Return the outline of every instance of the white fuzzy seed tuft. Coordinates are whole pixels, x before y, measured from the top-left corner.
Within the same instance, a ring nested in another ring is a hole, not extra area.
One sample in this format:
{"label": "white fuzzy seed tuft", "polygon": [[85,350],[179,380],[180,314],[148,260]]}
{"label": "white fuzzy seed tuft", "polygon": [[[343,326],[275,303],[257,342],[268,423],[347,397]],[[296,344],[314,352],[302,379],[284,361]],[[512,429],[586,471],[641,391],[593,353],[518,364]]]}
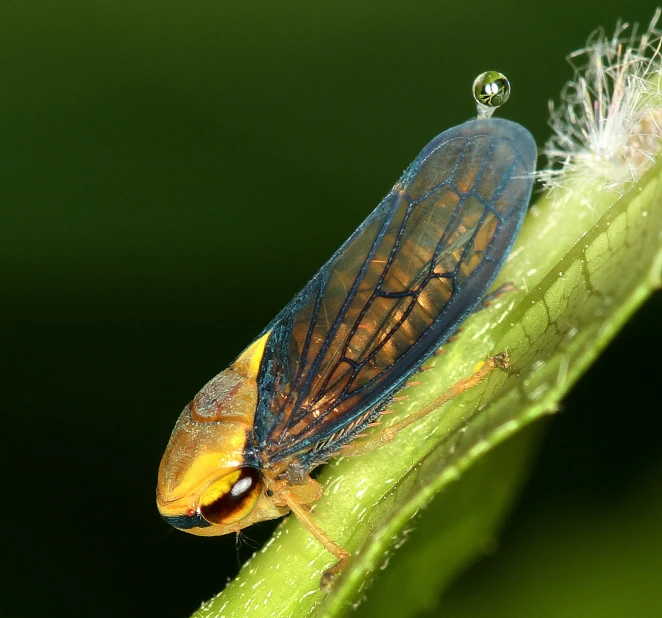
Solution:
{"label": "white fuzzy seed tuft", "polygon": [[560,106],[550,101],[550,125],[555,133],[542,150],[548,159],[547,168],[537,173],[547,189],[579,189],[582,182],[598,184],[621,194],[653,164],[662,149],[662,32],[656,28],[662,11],[658,8],[647,30],[638,37],[637,24],[630,28],[628,24],[619,22],[612,37],[608,38],[603,30],[596,31],[589,39],[585,48],[573,52],[568,58],[575,75],[562,89]]}

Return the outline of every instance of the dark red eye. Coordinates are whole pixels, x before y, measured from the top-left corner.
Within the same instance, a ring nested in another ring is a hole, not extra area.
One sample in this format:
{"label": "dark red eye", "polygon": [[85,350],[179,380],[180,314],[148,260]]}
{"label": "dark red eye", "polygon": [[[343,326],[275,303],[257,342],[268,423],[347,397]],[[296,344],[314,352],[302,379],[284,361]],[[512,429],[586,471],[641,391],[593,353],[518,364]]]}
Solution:
{"label": "dark red eye", "polygon": [[253,508],[262,490],[262,484],[260,472],[256,468],[244,467],[237,470],[220,478],[207,488],[200,499],[200,512],[204,519],[212,524],[228,524],[236,522],[247,516]]}

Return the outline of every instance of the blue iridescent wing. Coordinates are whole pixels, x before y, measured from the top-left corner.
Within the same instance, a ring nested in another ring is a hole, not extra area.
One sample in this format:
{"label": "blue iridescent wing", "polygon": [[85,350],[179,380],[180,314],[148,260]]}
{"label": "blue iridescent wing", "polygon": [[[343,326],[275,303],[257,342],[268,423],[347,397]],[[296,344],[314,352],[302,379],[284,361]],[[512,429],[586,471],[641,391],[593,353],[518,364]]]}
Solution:
{"label": "blue iridescent wing", "polygon": [[271,324],[258,378],[258,405],[254,424],[257,449],[266,464],[296,456],[305,465],[312,466],[357,433],[427,357],[449,337],[485,295],[508,254],[523,219],[531,194],[537,149],[529,132],[518,124],[502,119],[475,119],[440,134],[425,147],[384,200]]}

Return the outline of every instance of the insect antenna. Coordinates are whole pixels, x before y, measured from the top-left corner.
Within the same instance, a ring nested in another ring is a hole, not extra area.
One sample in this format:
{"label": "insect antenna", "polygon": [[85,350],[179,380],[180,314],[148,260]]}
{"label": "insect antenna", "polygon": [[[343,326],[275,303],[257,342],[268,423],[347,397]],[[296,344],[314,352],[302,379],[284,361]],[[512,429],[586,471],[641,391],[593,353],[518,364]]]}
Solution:
{"label": "insect antenna", "polygon": [[252,539],[241,531],[237,531],[235,538],[235,550],[237,565],[238,568],[242,568],[241,567],[246,560],[242,560],[240,554],[242,546],[248,547],[254,551],[259,547],[259,543]]}

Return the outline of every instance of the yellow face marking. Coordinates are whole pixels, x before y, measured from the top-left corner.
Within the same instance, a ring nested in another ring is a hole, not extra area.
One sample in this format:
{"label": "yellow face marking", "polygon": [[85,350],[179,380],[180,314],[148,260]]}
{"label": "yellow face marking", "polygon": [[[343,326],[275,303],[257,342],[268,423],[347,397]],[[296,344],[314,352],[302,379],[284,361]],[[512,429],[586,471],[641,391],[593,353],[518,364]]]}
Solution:
{"label": "yellow face marking", "polygon": [[158,488],[159,504],[177,503],[172,506],[187,509],[191,502],[196,502],[199,494],[211,482],[223,474],[235,472],[244,463],[247,431],[251,428],[246,424],[233,422],[201,423],[190,421],[185,410],[176,425],[161,463]]}
{"label": "yellow face marking", "polygon": [[183,512],[202,497],[207,505],[228,494],[241,475],[239,469],[244,463],[247,434],[252,426],[257,398],[256,381],[269,332],[248,346],[229,369],[217,376],[204,387],[180,417],[174,429],[160,467],[158,491],[158,502],[162,510],[166,509],[170,515],[179,510]]}

